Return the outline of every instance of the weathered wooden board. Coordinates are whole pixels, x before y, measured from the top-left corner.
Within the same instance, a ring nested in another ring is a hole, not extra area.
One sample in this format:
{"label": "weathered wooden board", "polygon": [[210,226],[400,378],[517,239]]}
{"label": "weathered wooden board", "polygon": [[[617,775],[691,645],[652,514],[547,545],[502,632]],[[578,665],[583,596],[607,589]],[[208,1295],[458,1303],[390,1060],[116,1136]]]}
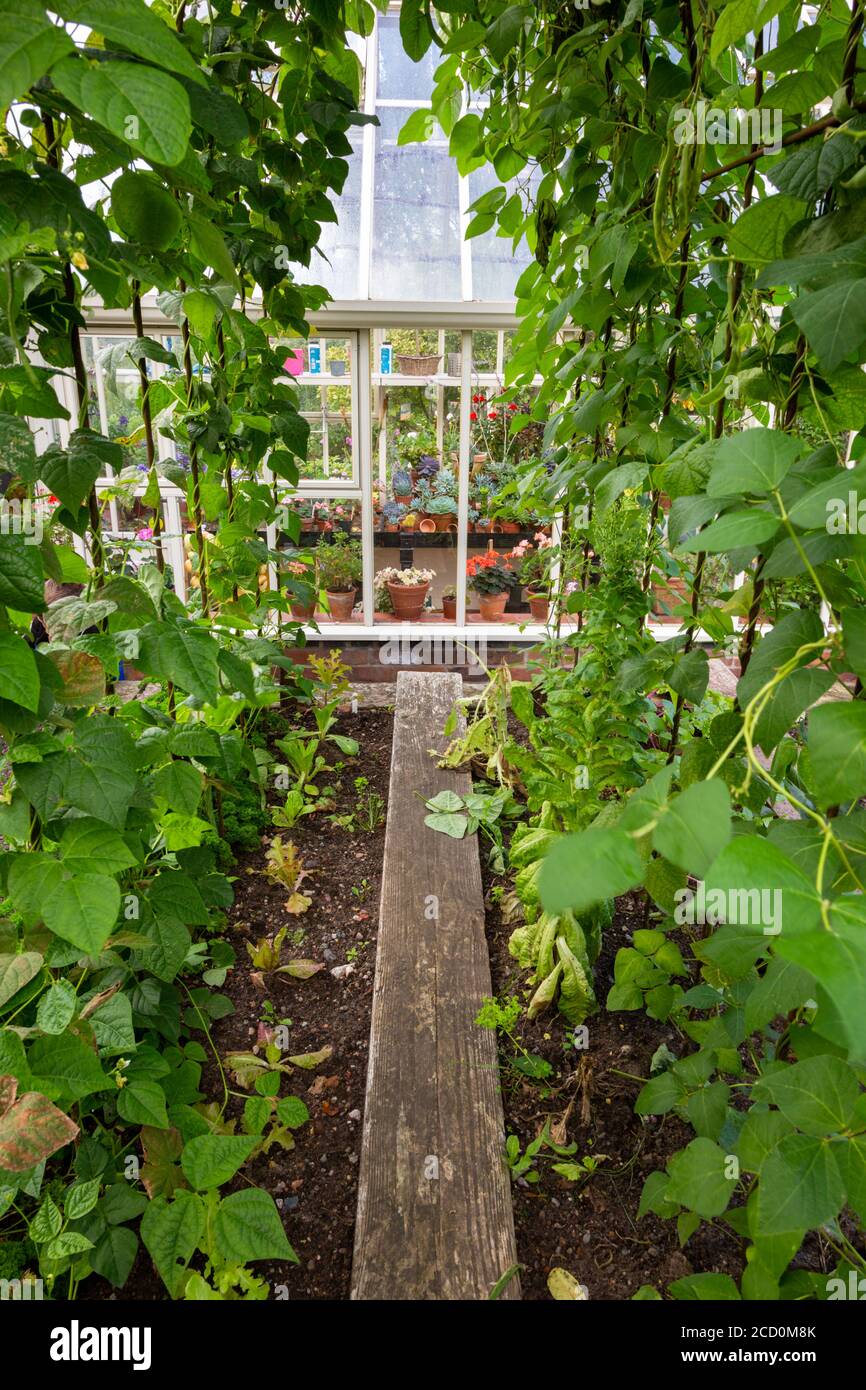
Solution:
{"label": "weathered wooden board", "polygon": [[[482,998],[491,992],[477,839],[458,841],[424,827],[425,801],[448,786],[462,795],[470,789],[470,777],[438,769],[428,750],[443,746],[442,727],[461,690],[460,676],[401,672],[398,676],[390,787],[351,1295],[361,1300],[486,1300],[494,1284],[516,1261],[510,1182],[503,1159],[504,1128],[494,1034],[473,1024]],[[519,1299],[519,1281],[514,1278],[501,1297]]]}

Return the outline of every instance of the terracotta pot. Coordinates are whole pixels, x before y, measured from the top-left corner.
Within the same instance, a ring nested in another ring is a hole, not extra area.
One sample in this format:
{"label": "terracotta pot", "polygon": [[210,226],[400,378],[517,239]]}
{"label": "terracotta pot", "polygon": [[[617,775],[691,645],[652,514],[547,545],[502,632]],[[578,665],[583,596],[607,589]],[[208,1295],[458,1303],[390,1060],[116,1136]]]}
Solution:
{"label": "terracotta pot", "polygon": [[459,528],[458,527],[458,523],[455,521],[451,521],[446,529],[448,533],[457,533]]}
{"label": "terracotta pot", "polygon": [[420,618],[429,589],[429,582],[416,585],[406,585],[399,583],[388,582],[387,586],[395,617],[401,621],[415,621]]}
{"label": "terracotta pot", "polygon": [[398,532],[400,528],[398,523],[385,523],[384,528],[385,532],[393,533]]}
{"label": "terracotta pot", "polygon": [[452,620],[456,619],[456,596],[448,598],[443,596],[442,600],[443,618],[446,620]]}
{"label": "terracotta pot", "polygon": [[453,517],[449,514],[435,517],[435,528],[437,532],[448,532],[454,524]]}
{"label": "terracotta pot", "polygon": [[318,518],[314,521],[316,526],[320,532],[324,533],[329,524],[327,520],[319,519]]}
{"label": "terracotta pot", "polygon": [[521,529],[520,523],[513,521],[503,521],[501,525],[502,532],[508,534],[517,534]]}
{"label": "terracotta pot", "polygon": [[666,619],[670,619],[670,611],[689,597],[689,589],[686,581],[680,578],[672,577],[662,584],[653,584],[653,613]]}
{"label": "terracotta pot", "polygon": [[532,619],[538,622],[546,622],[548,617],[549,607],[549,597],[545,594],[528,592],[527,595]]}
{"label": "terracotta pot", "polygon": [[425,517],[418,523],[418,530],[426,534],[435,532],[437,529],[436,521],[432,518]]}
{"label": "terracotta pot", "polygon": [[338,592],[326,591],[329,605],[331,618],[336,621],[350,621],[357,594],[357,590],[354,586],[350,591]]}
{"label": "terracotta pot", "polygon": [[290,606],[291,616],[300,620],[307,621],[312,620],[315,614],[316,608],[316,601],[314,600],[308,604],[304,604],[299,602],[292,602]]}
{"label": "terracotta pot", "polygon": [[498,622],[503,617],[508,596],[507,592],[496,594],[485,594],[479,595],[479,608],[482,621],[491,622]]}
{"label": "terracotta pot", "polygon": [[408,505],[411,501],[411,494],[395,494],[395,501],[404,505]]}
{"label": "terracotta pot", "polygon": [[474,532],[487,533],[491,531],[492,527],[492,522],[488,519],[480,519],[474,523]]}

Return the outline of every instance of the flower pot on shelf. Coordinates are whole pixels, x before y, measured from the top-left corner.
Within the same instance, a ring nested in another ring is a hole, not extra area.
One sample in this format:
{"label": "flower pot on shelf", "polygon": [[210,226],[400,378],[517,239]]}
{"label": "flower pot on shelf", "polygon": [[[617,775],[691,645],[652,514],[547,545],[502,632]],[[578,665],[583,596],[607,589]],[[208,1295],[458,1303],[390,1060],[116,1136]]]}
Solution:
{"label": "flower pot on shelf", "polygon": [[428,534],[435,532],[437,528],[436,520],[431,517],[424,517],[418,524],[418,530],[423,533]]}
{"label": "flower pot on shelf", "polygon": [[442,600],[443,618],[446,620],[456,620],[456,596],[449,597],[443,596]]}
{"label": "flower pot on shelf", "polygon": [[528,591],[527,594],[532,619],[537,622],[546,623],[548,618],[549,608],[549,595],[542,593]]}
{"label": "flower pot on shelf", "polygon": [[671,610],[688,599],[689,589],[685,580],[673,576],[661,584],[656,583],[652,585],[653,597],[653,614],[671,621]]}
{"label": "flower pot on shelf", "polygon": [[501,523],[501,529],[503,533],[510,534],[517,534],[521,529],[520,522],[507,520]]}
{"label": "flower pot on shelf", "polygon": [[479,533],[489,533],[492,529],[493,524],[489,518],[479,518],[474,524],[474,530]]}
{"label": "flower pot on shelf", "polygon": [[291,616],[296,619],[304,621],[309,621],[313,619],[316,611],[316,601],[313,600],[307,604],[296,601],[292,601],[290,606]]}
{"label": "flower pot on shelf", "polygon": [[421,616],[426,598],[430,587],[429,582],[416,585],[406,585],[388,581],[387,586],[395,617],[400,621],[417,621]]}
{"label": "flower pot on shelf", "polygon": [[499,622],[503,617],[508,596],[507,592],[495,594],[479,594],[479,608],[481,620],[487,622]]}
{"label": "flower pot on shelf", "polygon": [[399,531],[400,527],[399,523],[384,523],[384,531],[388,533],[395,533]]}
{"label": "flower pot on shelf", "polygon": [[411,494],[401,494],[395,493],[395,501],[400,504],[407,506],[411,503]]}
{"label": "flower pot on shelf", "polygon": [[357,590],[354,586],[351,590],[339,592],[326,591],[328,600],[331,618],[336,621],[350,621],[357,596]]}

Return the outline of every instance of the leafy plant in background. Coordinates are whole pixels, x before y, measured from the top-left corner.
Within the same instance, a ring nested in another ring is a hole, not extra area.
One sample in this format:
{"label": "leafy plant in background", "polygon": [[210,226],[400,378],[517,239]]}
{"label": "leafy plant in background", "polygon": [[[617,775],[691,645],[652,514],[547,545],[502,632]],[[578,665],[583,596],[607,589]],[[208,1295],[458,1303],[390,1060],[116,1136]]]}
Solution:
{"label": "leafy plant in background", "polygon": [[[250,1154],[249,1139],[215,1133],[200,1111],[202,1066],[213,1052],[211,1025],[233,1008],[217,988],[233,959],[219,932],[233,891],[223,872],[231,839],[245,841],[262,828],[259,765],[245,731],[264,707],[306,696],[310,686],[285,650],[287,597],[269,590],[265,524],[278,519],[278,491],[296,483],[308,435],[295,388],[281,380],[280,353],[265,333],[306,335],[305,311],[321,302],[322,290],[298,286],[280,265],[307,262],[346,173],[361,81],[341,16],[299,4],[289,25],[277,9],[217,0],[202,18],[126,0],[123,5],[28,7],[26,59],[2,65],[0,96],[5,122],[0,178],[0,277],[8,290],[0,307],[0,448],[5,498],[33,498],[39,485],[51,501],[41,542],[3,528],[0,537],[0,726],[9,771],[0,810],[0,892],[0,1236],[28,1234],[28,1253],[50,1293],[72,1296],[93,1272],[123,1288],[142,1239],[173,1297],[264,1297],[266,1287],[246,1270],[250,1260],[294,1258],[272,1198],[255,1187],[219,1197]],[[104,370],[138,372],[121,440],[101,435],[83,352],[84,304],[96,297],[126,330],[124,343],[111,346]],[[137,546],[149,554],[133,576],[103,538],[97,478],[115,473],[118,495],[141,481],[151,524],[138,526]],[[191,528],[191,602],[185,608],[169,586],[159,494],[161,478],[181,488]],[[47,612],[46,582],[85,586],[54,641],[32,643],[31,622]],[[120,704],[112,692],[123,660],[160,687],[151,698]],[[176,350],[145,335],[141,302],[152,293],[178,332]],[[58,431],[39,455],[27,420]],[[362,0],[347,19],[365,32],[375,11]],[[156,428],[176,443],[177,461],[160,459]],[[69,544],[73,533],[88,543],[89,567]],[[246,312],[254,293],[261,296],[263,322]],[[290,60],[297,43],[309,54],[302,69]],[[132,1158],[141,1164],[141,1185],[127,1179]],[[69,388],[68,403],[54,393],[59,374]],[[289,538],[298,540],[300,518],[289,516]],[[266,453],[274,484],[258,477]]]}
{"label": "leafy plant in background", "polygon": [[[864,582],[857,512],[863,495],[866,327],[862,299],[862,17],[856,5],[837,3],[806,19],[794,3],[774,8],[772,28],[736,4],[711,14],[686,3],[652,19],[633,11],[464,0],[432,24],[420,0],[403,0],[401,27],[415,59],[441,44],[432,109],[463,172],[491,160],[499,180],[473,203],[469,233],[526,234],[535,256],[517,284],[520,315],[503,394],[542,382],[527,414],[539,427],[542,448],[518,467],[507,496],[544,496],[564,512],[564,544],[575,542],[576,572],[558,598],[581,629],[549,643],[530,700],[498,677],[446,757],[452,765],[471,758],[525,799],[529,835],[549,836],[537,861],[537,917],[581,920],[624,893],[642,894],[648,923],[618,955],[608,1007],[676,1022],[681,1042],[672,1066],[649,1079],[636,1101],[639,1113],[677,1113],[696,1134],[645,1186],[642,1209],[676,1220],[684,1244],[704,1221],[723,1222],[742,1250],[740,1278],[703,1272],[672,1283],[671,1298],[825,1298],[834,1272],[862,1271],[866,1197],[862,1180],[864,879],[859,844],[866,764],[861,756]],[[772,111],[780,123],[775,155],[744,133],[733,150],[694,137],[698,104]],[[653,644],[642,631],[655,574],[684,577],[683,627]],[[709,700],[702,632],[740,658],[736,700]],[[509,746],[505,713],[513,701],[534,745],[531,758]],[[746,579],[719,605],[711,572],[717,556]],[[812,1230],[832,1253],[820,1274],[796,1257]],[[480,101],[458,113],[449,94],[464,81]],[[533,161],[533,199],[523,202],[512,185]],[[850,679],[842,698],[815,705],[841,675]],[[796,581],[782,611],[772,601],[777,581]],[[694,932],[687,929],[688,892],[702,895]],[[403,140],[428,137],[417,122]]]}

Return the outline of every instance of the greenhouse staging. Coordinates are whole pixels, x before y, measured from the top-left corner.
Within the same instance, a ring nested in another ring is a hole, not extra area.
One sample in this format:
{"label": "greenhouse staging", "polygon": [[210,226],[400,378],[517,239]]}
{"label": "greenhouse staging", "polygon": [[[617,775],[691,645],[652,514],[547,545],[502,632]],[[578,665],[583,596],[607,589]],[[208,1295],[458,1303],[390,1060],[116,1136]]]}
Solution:
{"label": "greenhouse staging", "polygon": [[855,1350],[851,1303],[866,1299],[866,82],[865,0],[440,0],[34,0],[0,0],[0,1311],[31,1320],[35,1362],[52,1377],[83,1361],[158,1375],[179,1366],[223,1372],[255,1326],[239,1303],[593,1302],[624,1366],[738,1363],[827,1365]]}

